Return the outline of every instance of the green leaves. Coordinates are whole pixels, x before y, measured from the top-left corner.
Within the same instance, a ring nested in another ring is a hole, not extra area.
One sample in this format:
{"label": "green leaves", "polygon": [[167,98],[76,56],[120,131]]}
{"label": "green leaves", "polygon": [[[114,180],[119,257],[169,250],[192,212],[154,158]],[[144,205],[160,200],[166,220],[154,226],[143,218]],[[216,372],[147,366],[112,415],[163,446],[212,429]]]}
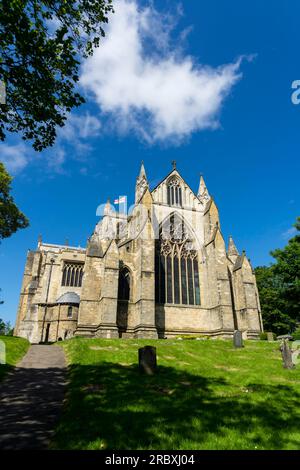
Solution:
{"label": "green leaves", "polygon": [[29,224],[28,220],[23,213],[19,211],[19,210],[15,204],[10,192],[11,177],[9,175],[6,171],[4,166],[0,161],[0,240],[9,237],[19,229],[26,228]]}
{"label": "green leaves", "polygon": [[69,112],[84,103],[84,98],[75,90],[79,77],[79,67],[82,60],[92,54],[95,48],[100,46],[100,38],[104,36],[102,25],[108,21],[107,15],[113,11],[112,0],[0,0],[0,79],[6,83],[7,104],[0,104],[0,140],[4,140],[8,132],[19,132],[24,140],[33,140],[33,148],[38,151],[53,145],[55,141],[57,127],[62,127]]}
{"label": "green leaves", "polygon": [[[277,262],[269,267],[257,267],[255,270],[261,305],[264,325],[266,330],[271,330],[278,334],[290,332],[294,330],[300,318],[300,237],[298,233],[295,237],[291,238],[285,248],[272,251],[271,254]],[[300,228],[300,217],[298,217],[294,226],[299,232]]]}

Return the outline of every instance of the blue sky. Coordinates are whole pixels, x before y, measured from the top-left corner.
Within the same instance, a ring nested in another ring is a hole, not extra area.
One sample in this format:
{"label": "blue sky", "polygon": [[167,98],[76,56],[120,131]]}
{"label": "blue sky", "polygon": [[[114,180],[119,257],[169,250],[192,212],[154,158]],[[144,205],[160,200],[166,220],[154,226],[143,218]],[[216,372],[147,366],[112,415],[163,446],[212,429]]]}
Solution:
{"label": "blue sky", "polygon": [[66,128],[61,132],[54,148],[41,154],[36,154],[16,136],[10,136],[0,147],[0,157],[14,175],[13,194],[18,205],[30,220],[30,226],[0,244],[0,278],[1,296],[5,302],[0,308],[0,316],[14,324],[27,249],[35,249],[39,233],[49,243],[64,243],[67,237],[70,244],[84,246],[97,221],[96,208],[108,198],[112,199],[127,193],[129,202],[133,203],[133,191],[141,160],[144,160],[148,179],[153,186],[171,170],[171,160],[176,160],[178,170],[194,190],[198,190],[199,174],[203,173],[209,192],[213,195],[220,211],[221,227],[225,240],[231,234],[240,250],[245,249],[254,266],[271,262],[270,250],[286,245],[291,227],[299,213],[299,162],[300,106],[291,104],[292,82],[300,78],[298,38],[299,1],[275,1],[271,2],[230,0],[226,2],[219,0],[181,2],[120,0],[116,14],[125,8],[107,31],[107,44],[82,70],[81,90],[87,100],[86,104],[73,114]]}

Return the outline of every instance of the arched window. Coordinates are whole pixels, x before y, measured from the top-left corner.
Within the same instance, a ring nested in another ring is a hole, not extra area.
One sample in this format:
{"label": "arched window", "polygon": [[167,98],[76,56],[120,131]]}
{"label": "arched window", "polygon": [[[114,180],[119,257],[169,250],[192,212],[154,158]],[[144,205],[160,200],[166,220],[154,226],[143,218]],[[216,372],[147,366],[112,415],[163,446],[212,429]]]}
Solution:
{"label": "arched window", "polygon": [[122,268],[120,271],[119,275],[118,296],[118,300],[122,300],[129,301],[130,297],[130,271],[126,268]]}
{"label": "arched window", "polygon": [[168,204],[172,206],[182,206],[182,191],[180,183],[180,181],[177,177],[173,177],[168,181],[167,186],[167,196]]}
{"label": "arched window", "polygon": [[82,287],[83,267],[83,263],[75,263],[65,262],[63,270],[62,281],[62,286]]}
{"label": "arched window", "polygon": [[155,286],[156,302],[161,304],[168,303],[175,304],[200,305],[200,291],[199,274],[198,257],[197,252],[194,248],[192,239],[187,230],[183,220],[176,214],[171,214],[161,226],[159,240],[156,241],[155,272]]}
{"label": "arched window", "polygon": [[68,309],[67,316],[68,318],[72,318],[72,306],[69,306]]}

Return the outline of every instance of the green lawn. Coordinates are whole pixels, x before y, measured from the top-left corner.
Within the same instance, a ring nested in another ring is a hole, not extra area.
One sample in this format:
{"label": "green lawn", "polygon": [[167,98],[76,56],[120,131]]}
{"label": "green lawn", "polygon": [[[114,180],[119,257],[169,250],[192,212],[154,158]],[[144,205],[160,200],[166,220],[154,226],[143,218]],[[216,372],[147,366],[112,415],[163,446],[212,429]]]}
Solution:
{"label": "green lawn", "polygon": [[2,380],[6,373],[14,367],[25,354],[29,348],[30,344],[26,339],[17,337],[5,336],[0,336],[0,341],[3,341],[5,343],[6,353],[6,364],[0,364],[0,381]]}
{"label": "green lawn", "polygon": [[[52,447],[60,449],[256,449],[300,449],[300,366],[295,370],[283,370],[278,342],[270,343],[264,341],[247,341],[243,349],[233,349],[231,341],[213,340],[204,341],[186,340],[112,340],[76,338],[59,344],[66,350],[69,363],[69,382],[66,404]],[[146,376],[139,373],[137,366],[138,348],[147,344],[156,346],[159,366],[156,376]]]}

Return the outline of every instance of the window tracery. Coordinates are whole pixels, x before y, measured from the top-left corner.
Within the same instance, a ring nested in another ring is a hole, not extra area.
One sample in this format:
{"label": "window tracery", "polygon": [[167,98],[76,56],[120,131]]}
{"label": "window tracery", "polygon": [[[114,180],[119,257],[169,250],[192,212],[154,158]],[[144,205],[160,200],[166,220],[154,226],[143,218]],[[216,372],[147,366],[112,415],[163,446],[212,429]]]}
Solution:
{"label": "window tracery", "polygon": [[62,281],[62,286],[82,287],[83,269],[83,263],[75,263],[65,262],[63,270]]}
{"label": "window tracery", "polygon": [[194,305],[200,305],[200,288],[199,275],[198,254],[194,247],[193,241],[183,220],[177,214],[172,214],[164,223],[161,228],[159,238],[156,242],[155,273],[155,281],[156,303],[163,303]]}
{"label": "window tracery", "polygon": [[176,176],[171,178],[168,182],[167,187],[167,196],[168,204],[172,206],[182,206],[182,190],[180,181]]}

